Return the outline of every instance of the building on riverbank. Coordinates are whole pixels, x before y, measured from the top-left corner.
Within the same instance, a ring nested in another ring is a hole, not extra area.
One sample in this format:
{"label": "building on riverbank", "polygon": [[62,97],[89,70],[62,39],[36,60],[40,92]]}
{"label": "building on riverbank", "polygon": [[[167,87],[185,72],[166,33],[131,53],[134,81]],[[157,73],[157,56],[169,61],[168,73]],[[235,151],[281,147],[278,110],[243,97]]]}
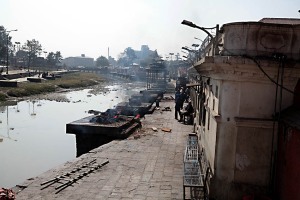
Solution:
{"label": "building on riverbank", "polygon": [[[209,188],[210,197],[218,199],[240,199],[245,195],[264,196],[272,196],[276,191],[282,194],[282,183],[275,180],[285,172],[286,168],[277,171],[277,160],[288,159],[298,159],[289,162],[299,163],[299,159],[294,156],[286,157],[282,154],[278,154],[278,142],[282,144],[281,137],[278,138],[278,124],[281,119],[284,110],[294,105],[296,93],[295,89],[300,76],[300,56],[299,52],[300,42],[300,19],[263,19],[258,22],[240,22],[224,24],[206,47],[199,50],[199,57],[190,71],[195,70],[199,73],[190,77],[191,97],[196,110],[194,122],[194,128],[197,133],[203,154],[202,158],[208,162],[212,173],[212,177]],[[293,174],[284,174],[285,180],[290,176],[294,176],[296,172],[294,169]],[[294,190],[294,197],[299,195],[299,191]],[[291,138],[296,141],[297,136]],[[294,134],[299,133],[294,130]]]}
{"label": "building on riverbank", "polygon": [[68,67],[85,67],[83,68],[88,67],[86,68],[90,67],[94,67],[95,66],[94,61],[94,59],[92,58],[86,57],[83,53],[81,56],[73,57],[68,57],[64,59],[61,61],[62,65],[64,65]]}

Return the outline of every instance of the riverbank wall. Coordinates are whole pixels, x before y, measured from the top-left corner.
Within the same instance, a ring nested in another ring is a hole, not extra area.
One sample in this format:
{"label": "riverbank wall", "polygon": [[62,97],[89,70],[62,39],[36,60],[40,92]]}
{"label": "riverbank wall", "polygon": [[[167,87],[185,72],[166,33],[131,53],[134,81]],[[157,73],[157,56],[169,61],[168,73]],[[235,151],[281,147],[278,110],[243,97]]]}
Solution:
{"label": "riverbank wall", "polygon": [[[163,98],[160,103],[160,107],[154,111],[152,115],[147,115],[141,119],[142,128],[139,129],[127,139],[123,140],[115,140],[92,150],[81,156],[60,166],[54,168],[36,177],[31,178],[13,188],[16,193],[17,199],[122,199],[182,199],[183,195],[183,158],[187,137],[192,132],[193,126],[183,124],[174,119],[174,100],[171,98]],[[99,164],[109,161],[106,165],[82,177],[59,192],[61,185],[71,178],[66,174],[79,167],[81,171],[86,171],[89,167],[83,168],[81,167],[92,161]],[[53,184],[40,185],[64,174],[66,175]],[[170,97],[174,94],[165,94],[165,97]],[[170,108],[171,110],[163,108]]]}

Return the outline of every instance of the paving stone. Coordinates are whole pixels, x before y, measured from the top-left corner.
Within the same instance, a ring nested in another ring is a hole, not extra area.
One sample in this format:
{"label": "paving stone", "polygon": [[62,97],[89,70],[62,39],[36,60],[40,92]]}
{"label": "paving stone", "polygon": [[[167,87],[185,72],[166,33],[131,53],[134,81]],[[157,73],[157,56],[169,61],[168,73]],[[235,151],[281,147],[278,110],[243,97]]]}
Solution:
{"label": "paving stone", "polygon": [[[16,194],[17,199],[88,199],[127,200],[126,199],[154,200],[159,199],[182,199],[183,193],[182,181],[183,171],[183,154],[188,134],[192,132],[193,127],[182,124],[174,119],[174,111],[170,112],[164,112],[157,110],[151,115],[146,115],[145,119],[141,119],[143,127],[139,131],[140,137],[134,140],[132,136],[125,140],[111,142],[95,149],[89,153],[48,171],[33,179],[23,183],[28,187]],[[55,194],[56,183],[51,187],[41,190],[40,183],[72,170],[75,164],[83,163],[93,159],[97,159],[97,163],[102,162],[108,159],[109,163],[98,171],[83,178],[76,183],[57,194]],[[174,107],[174,101],[160,101],[160,107]],[[172,132],[164,132],[160,130],[164,127],[172,129]],[[157,127],[158,131],[154,132],[151,127]]]}
{"label": "paving stone", "polygon": [[145,195],[137,194],[135,195],[134,195],[133,199],[136,200],[146,200],[147,197]]}

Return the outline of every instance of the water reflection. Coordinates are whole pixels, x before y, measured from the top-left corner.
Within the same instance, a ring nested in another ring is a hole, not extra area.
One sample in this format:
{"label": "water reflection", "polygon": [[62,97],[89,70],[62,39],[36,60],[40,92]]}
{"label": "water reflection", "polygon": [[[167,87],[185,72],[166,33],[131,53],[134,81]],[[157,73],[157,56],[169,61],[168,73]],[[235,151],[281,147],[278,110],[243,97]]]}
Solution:
{"label": "water reflection", "polygon": [[130,89],[126,89],[121,85],[115,85],[107,88],[106,92],[88,89],[66,93],[64,99],[68,99],[60,102],[53,101],[50,96],[44,99],[37,99],[12,103],[8,105],[0,106],[0,187],[11,187],[24,181],[25,179],[36,176],[52,168],[76,157],[76,151],[75,136],[71,134],[66,134],[65,128],[66,124],[84,117],[88,116],[87,110],[95,110],[104,111],[109,108],[113,108],[118,103],[128,99],[132,93],[137,93],[145,87],[133,87]]}
{"label": "water reflection", "polygon": [[[6,110],[7,108],[6,113],[6,131],[0,131],[0,142],[2,142],[5,140],[3,139],[8,139],[16,142],[18,140],[16,139],[11,138],[10,134],[11,133],[9,132],[14,130],[14,128],[9,126],[9,117],[8,106],[6,106]],[[6,135],[1,134],[3,133],[6,132]],[[3,123],[1,120],[0,122]]]}
{"label": "water reflection", "polygon": [[[18,140],[16,139],[11,138],[10,133],[10,131],[12,131],[15,129],[12,127],[10,127],[9,122],[9,115],[8,108],[9,110],[9,105],[15,105],[18,103],[16,102],[10,102],[4,107],[0,107],[2,109],[0,109],[2,113],[6,113],[6,123],[5,126],[6,124],[6,131],[4,128],[3,131],[0,129],[0,142],[2,142],[7,139],[9,140],[16,141]],[[1,120],[0,119],[0,124],[5,123],[5,122],[5,121]]]}

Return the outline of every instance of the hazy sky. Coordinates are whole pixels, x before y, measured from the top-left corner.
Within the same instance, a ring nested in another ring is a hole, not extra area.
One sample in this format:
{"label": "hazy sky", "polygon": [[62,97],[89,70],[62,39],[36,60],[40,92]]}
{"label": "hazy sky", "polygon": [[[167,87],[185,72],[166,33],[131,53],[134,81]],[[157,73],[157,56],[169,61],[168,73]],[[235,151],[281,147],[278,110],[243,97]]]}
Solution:
{"label": "hazy sky", "polygon": [[157,50],[160,55],[166,57],[170,52],[182,54],[181,49],[182,46],[190,46],[194,43],[200,43],[194,37],[203,39],[207,36],[203,31],[191,28],[187,26],[181,25],[181,21],[185,19],[193,22],[199,26],[206,27],[213,27],[217,24],[221,25],[229,22],[246,21],[257,21],[265,17],[300,18],[300,0],[254,0],[250,1],[240,0],[0,0],[0,25],[3,25],[7,30],[18,29],[18,32],[11,32],[12,42],[20,42],[23,44],[28,40],[36,39],[40,42],[45,51],[61,51],[63,57],[86,55],[86,56],[96,58],[102,55],[107,57],[109,47],[111,56],[116,58],[125,48],[130,47],[136,50],[140,50],[141,45],[147,44],[151,50]]}

